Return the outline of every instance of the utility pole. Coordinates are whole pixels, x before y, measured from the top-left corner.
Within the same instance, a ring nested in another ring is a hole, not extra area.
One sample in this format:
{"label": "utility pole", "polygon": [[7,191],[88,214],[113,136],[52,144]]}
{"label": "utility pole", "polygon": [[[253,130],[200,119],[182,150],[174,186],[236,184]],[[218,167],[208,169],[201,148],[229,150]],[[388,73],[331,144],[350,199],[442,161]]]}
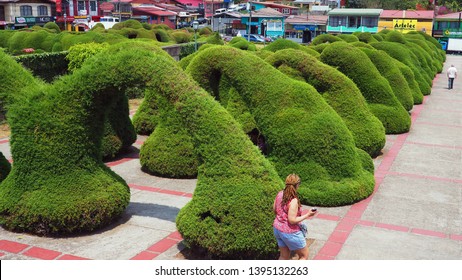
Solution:
{"label": "utility pole", "polygon": [[249,23],[248,32],[247,37],[248,35],[247,41],[250,42],[251,25],[252,13],[252,3],[251,1],[247,2],[249,3]]}

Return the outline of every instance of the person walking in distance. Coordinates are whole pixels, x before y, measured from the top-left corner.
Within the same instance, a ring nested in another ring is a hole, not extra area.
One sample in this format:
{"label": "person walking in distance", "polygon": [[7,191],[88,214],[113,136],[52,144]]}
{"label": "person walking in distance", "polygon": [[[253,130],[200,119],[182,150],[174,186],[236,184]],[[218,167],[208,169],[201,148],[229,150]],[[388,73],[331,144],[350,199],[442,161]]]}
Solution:
{"label": "person walking in distance", "polygon": [[453,89],[453,87],[454,79],[457,78],[457,69],[453,66],[455,65],[451,65],[450,69],[449,67],[448,69],[446,73],[447,73],[448,81],[448,89]]}
{"label": "person walking in distance", "polygon": [[312,216],[316,213],[316,209],[312,208],[308,213],[302,214],[300,201],[298,197],[297,190],[301,183],[300,177],[294,173],[287,176],[285,183],[285,189],[277,194],[273,205],[273,209],[276,215],[273,224],[273,230],[280,252],[279,260],[289,260],[291,251],[294,251],[298,255],[300,260],[307,260],[309,252],[304,234],[300,227],[300,223],[307,218]]}

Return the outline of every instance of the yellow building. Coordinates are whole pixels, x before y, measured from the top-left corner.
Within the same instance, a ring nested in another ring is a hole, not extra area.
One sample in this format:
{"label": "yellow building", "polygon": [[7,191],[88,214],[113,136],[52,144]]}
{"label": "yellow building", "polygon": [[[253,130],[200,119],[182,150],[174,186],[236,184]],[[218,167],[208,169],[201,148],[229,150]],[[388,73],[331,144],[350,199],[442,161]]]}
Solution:
{"label": "yellow building", "polygon": [[379,17],[378,28],[379,32],[384,29],[395,30],[404,33],[411,31],[423,31],[431,36],[432,34],[433,21],[434,15],[434,11],[420,10],[384,10]]}

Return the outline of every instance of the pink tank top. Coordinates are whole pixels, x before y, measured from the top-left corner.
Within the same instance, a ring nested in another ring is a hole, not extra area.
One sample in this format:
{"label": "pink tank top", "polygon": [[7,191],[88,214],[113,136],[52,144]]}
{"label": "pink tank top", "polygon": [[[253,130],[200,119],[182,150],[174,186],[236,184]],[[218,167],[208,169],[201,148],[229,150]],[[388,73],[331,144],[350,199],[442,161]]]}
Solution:
{"label": "pink tank top", "polygon": [[[277,195],[275,199],[275,202],[276,216],[273,223],[273,226],[280,231],[286,233],[293,233],[299,231],[300,231],[299,225],[297,224],[290,224],[288,220],[288,211],[290,202],[289,202],[283,207],[281,203],[283,196],[283,191],[280,191]],[[298,210],[297,216],[301,216],[302,212],[300,206]]]}

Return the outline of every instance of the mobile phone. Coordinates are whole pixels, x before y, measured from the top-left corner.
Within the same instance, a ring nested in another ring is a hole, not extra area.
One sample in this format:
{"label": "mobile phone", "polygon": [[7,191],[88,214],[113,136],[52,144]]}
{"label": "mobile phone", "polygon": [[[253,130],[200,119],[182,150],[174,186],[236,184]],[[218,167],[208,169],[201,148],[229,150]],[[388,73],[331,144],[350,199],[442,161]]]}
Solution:
{"label": "mobile phone", "polygon": [[316,212],[317,210],[317,208],[311,208],[312,213],[313,212]]}

